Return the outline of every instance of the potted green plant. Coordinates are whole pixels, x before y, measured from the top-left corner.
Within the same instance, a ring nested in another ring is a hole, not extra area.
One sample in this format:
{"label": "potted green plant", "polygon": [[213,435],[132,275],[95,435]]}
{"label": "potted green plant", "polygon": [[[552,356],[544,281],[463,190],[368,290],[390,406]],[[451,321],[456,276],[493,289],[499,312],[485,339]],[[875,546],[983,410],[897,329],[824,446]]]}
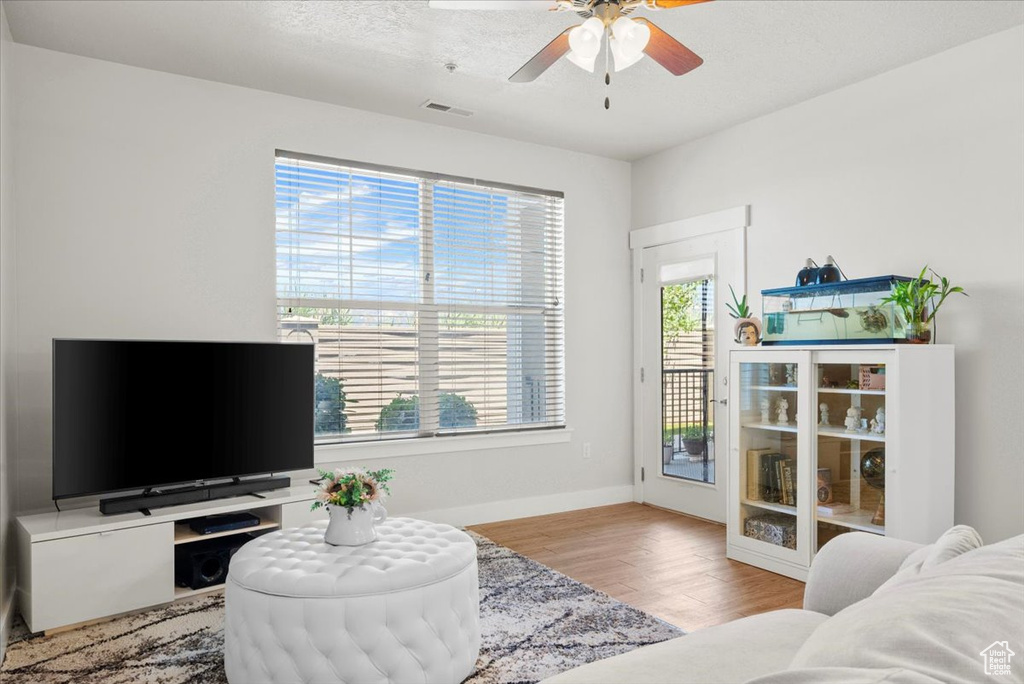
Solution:
{"label": "potted green plant", "polygon": [[729,287],[733,302],[725,304],[732,318],[736,319],[734,330],[736,341],[745,346],[755,346],[760,342],[762,328],[760,320],[750,315],[751,311],[747,303],[747,297],[745,293],[740,300],[736,295],[731,285]]}
{"label": "potted green plant", "polygon": [[[705,431],[703,425],[696,423],[685,425],[681,433],[682,444],[690,456],[703,456],[705,448]],[[707,438],[710,440],[712,436],[710,425],[707,432]]]}
{"label": "potted green plant", "polygon": [[[906,281],[897,281],[892,284],[891,294],[881,301],[895,304],[902,312],[906,322],[905,335],[908,342],[926,344],[932,341],[935,317],[942,304],[950,294],[958,293],[968,296],[962,287],[951,285],[947,278],[940,276],[926,265],[916,278]],[[925,275],[929,270],[938,283],[931,280],[925,280]]]}
{"label": "potted green plant", "polygon": [[674,457],[674,448],[670,438],[668,442],[663,442],[662,450],[663,448],[663,465],[670,465]]}

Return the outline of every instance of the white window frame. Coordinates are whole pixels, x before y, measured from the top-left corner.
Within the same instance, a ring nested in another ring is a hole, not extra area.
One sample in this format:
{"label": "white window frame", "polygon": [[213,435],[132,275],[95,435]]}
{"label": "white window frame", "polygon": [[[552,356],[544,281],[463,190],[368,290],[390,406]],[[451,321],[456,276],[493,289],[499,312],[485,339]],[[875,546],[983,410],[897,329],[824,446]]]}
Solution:
{"label": "white window frame", "polygon": [[[441,344],[439,313],[434,304],[434,278],[423,280],[421,301],[414,303],[277,297],[275,292],[275,307],[353,308],[370,309],[385,306],[390,310],[415,312],[419,320],[417,340],[426,342],[427,353],[419,352],[418,393],[420,400],[420,428],[418,433],[385,438],[369,435],[350,438],[328,437],[334,441],[314,441],[315,464],[436,453],[509,448],[570,442],[573,430],[566,425],[564,356],[556,361],[562,389],[562,425],[515,426],[472,429],[456,434],[440,434],[440,414],[438,404],[441,392],[438,361]],[[416,177],[420,180],[421,202],[428,202],[437,181],[450,181],[493,189],[540,194],[564,198],[562,192],[395,167],[280,150],[275,150],[275,163],[282,157],[340,166],[371,172],[379,172]],[[421,269],[433,274],[434,240],[433,212],[420,211]],[[473,313],[508,314],[508,307],[459,304],[455,308]],[[564,250],[558,267],[564,279]],[[564,346],[564,310],[562,316],[562,342]],[[559,299],[564,300],[564,292],[559,292]]]}

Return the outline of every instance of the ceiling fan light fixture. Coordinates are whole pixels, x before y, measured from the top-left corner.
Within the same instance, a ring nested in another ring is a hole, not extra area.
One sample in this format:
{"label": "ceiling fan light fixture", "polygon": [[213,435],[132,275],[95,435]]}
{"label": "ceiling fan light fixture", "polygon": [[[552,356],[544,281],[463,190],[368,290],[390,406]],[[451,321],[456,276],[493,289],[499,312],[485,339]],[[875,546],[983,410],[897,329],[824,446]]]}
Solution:
{"label": "ceiling fan light fixture", "polygon": [[645,24],[624,16],[621,16],[612,23],[611,28],[613,36],[617,39],[623,42],[624,46],[630,49],[643,50],[646,46],[650,39],[650,28]]}
{"label": "ceiling fan light fixture", "polygon": [[589,72],[593,73],[595,69],[596,57],[585,58],[575,52],[571,51],[566,56],[567,60],[581,68]]}
{"label": "ceiling fan light fixture", "polygon": [[650,29],[646,24],[635,21],[627,17],[620,17],[611,24],[612,37],[609,44],[615,63],[615,71],[622,71],[642,59],[646,47],[650,39],[651,33]]}
{"label": "ceiling fan light fixture", "polygon": [[592,17],[569,32],[568,40],[571,51],[567,54],[567,59],[578,66],[593,73],[596,58],[600,51],[602,38],[604,33],[604,23],[596,17]]}
{"label": "ceiling fan light fixture", "polygon": [[615,39],[608,42],[614,62],[614,72],[620,72],[640,61],[644,55],[642,51],[630,53],[622,48]]}

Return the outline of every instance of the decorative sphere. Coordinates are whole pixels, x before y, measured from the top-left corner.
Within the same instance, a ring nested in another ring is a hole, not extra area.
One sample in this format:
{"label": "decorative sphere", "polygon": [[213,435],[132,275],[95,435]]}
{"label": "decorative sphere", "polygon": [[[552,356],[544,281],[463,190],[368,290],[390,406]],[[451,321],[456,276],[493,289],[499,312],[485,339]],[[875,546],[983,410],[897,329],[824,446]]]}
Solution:
{"label": "decorative sphere", "polygon": [[885,486],[885,448],[875,448],[865,453],[861,459],[861,474],[869,486],[878,489],[884,490]]}

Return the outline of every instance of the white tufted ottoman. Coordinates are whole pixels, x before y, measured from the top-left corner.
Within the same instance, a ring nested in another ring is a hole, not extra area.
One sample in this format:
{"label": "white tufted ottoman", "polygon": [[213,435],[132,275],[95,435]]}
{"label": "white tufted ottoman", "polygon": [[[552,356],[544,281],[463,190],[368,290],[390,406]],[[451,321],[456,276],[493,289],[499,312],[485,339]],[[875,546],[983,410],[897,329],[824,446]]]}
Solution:
{"label": "white tufted ottoman", "polygon": [[245,544],[231,559],[226,588],[225,666],[231,684],[344,682],[350,684],[403,683],[456,684],[472,673],[480,646],[478,581],[475,544],[467,534],[446,525],[395,517],[377,526],[379,540],[359,547],[334,547],[323,542],[326,520],[303,528],[279,530]]}

